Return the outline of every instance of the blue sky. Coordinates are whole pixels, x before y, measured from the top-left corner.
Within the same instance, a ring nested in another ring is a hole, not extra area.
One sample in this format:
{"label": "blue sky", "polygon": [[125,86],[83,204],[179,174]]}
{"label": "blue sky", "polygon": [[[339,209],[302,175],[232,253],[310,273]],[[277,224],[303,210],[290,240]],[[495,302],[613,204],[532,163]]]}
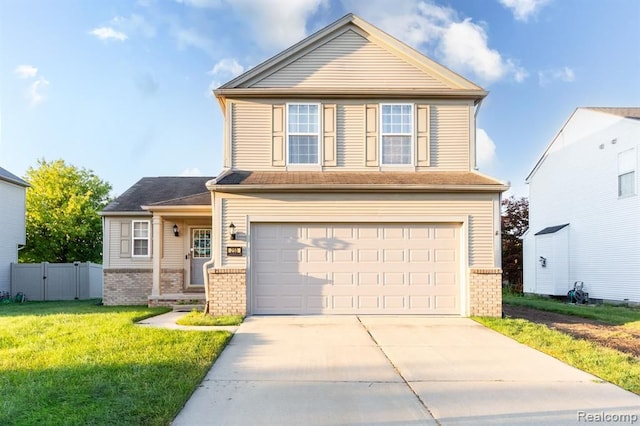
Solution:
{"label": "blue sky", "polygon": [[61,158],[74,166],[88,168],[113,185],[114,196],[122,193],[142,176],[193,175],[216,176],[222,169],[222,114],[210,90],[284,49],[349,12],[354,13],[490,91],[477,116],[480,171],[511,182],[515,195],[527,195],[524,179],[540,155],[576,106],[640,106],[640,0],[171,0],[56,0],[0,0],[0,166],[20,176],[41,157],[50,160]]}

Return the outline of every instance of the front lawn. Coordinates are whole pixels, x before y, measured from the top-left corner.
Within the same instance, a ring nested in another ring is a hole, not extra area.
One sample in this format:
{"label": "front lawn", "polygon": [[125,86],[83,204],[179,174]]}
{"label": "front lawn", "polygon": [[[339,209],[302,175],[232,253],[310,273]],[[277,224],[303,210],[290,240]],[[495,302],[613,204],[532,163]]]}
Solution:
{"label": "front lawn", "polygon": [[133,322],[168,311],[163,308],[97,306],[95,300],[66,302],[30,302],[23,304],[0,305],[0,424],[45,424],[68,425],[107,424],[120,425],[168,425],[198,385],[231,336],[227,331],[179,331],[135,326]]}
{"label": "front lawn", "polygon": [[240,315],[227,315],[221,316],[203,315],[202,311],[194,310],[177,320],[177,324],[188,326],[238,326],[244,321],[244,317]]}
{"label": "front lawn", "polygon": [[602,321],[610,324],[623,325],[621,324],[637,323],[634,327],[640,328],[640,308],[606,304],[594,305],[576,305],[566,303],[553,299],[536,296],[511,295],[503,294],[503,304],[529,307],[537,309],[571,315]]}

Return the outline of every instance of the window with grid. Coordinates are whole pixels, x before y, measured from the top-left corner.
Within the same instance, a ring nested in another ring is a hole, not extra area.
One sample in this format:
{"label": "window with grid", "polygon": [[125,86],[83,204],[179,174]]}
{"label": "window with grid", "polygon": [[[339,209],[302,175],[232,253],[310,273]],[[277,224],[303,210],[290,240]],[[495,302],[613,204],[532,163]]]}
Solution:
{"label": "window with grid", "polygon": [[133,221],[132,224],[133,228],[132,239],[132,256],[148,257],[150,254],[150,221]]}
{"label": "window with grid", "polygon": [[211,258],[211,229],[193,229],[193,256],[196,258]]}
{"label": "window with grid", "polygon": [[629,149],[618,154],[618,197],[625,197],[637,194],[636,193],[635,183],[636,179],[636,156],[635,149]]}
{"label": "window with grid", "polygon": [[287,104],[287,111],[288,154],[288,164],[319,164],[319,130],[320,126],[319,117],[319,104]]}
{"label": "window with grid", "polygon": [[413,138],[413,105],[409,104],[383,104],[381,107],[381,157],[383,165],[407,165],[412,164],[413,160],[412,156]]}

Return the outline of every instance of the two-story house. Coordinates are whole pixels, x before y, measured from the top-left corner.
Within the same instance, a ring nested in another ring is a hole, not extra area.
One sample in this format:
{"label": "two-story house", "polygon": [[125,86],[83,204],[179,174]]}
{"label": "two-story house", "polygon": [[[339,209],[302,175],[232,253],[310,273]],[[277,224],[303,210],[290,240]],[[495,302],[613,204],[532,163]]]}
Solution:
{"label": "two-story house", "polygon": [[[105,218],[105,304],[127,302],[111,296],[136,281],[139,273],[150,303],[163,303],[194,287],[189,265],[200,246],[200,231],[207,232],[208,271],[202,281],[209,310],[215,314],[404,314],[501,315],[500,198],[507,185],[475,171],[475,113],[486,91],[357,17],[350,14],[213,91],[225,117],[223,171],[199,190],[208,194],[183,194],[188,197],[130,206],[143,212],[145,220],[123,215],[114,229],[110,215]],[[145,259],[136,259],[136,242],[148,248]],[[189,195],[203,204],[189,204]]]}
{"label": "two-story house", "polygon": [[4,229],[0,237],[0,292],[10,292],[11,263],[18,263],[18,249],[26,244],[26,190],[29,184],[19,177],[0,167],[0,223]]}
{"label": "two-story house", "polygon": [[529,229],[523,238],[524,291],[528,293],[565,296],[576,281],[582,281],[591,299],[640,303],[640,198],[638,194],[640,183],[638,168],[640,161],[640,108],[604,108],[587,107],[576,109],[553,139],[527,178],[529,186]]}

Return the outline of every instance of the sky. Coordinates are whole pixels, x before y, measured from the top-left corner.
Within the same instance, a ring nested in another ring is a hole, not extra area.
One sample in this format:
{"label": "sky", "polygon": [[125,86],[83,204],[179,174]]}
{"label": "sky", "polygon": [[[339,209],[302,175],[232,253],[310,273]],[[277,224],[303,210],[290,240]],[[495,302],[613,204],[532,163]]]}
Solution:
{"label": "sky", "polygon": [[477,114],[477,136],[479,171],[512,183],[508,195],[527,196],[525,178],[552,139],[577,106],[640,107],[640,0],[106,0],[0,0],[0,166],[21,177],[41,159],[49,161],[60,159],[76,167],[88,169],[112,185],[116,197],[144,176],[216,176],[222,169],[222,114],[212,90],[350,12],[355,14],[489,91]]}

